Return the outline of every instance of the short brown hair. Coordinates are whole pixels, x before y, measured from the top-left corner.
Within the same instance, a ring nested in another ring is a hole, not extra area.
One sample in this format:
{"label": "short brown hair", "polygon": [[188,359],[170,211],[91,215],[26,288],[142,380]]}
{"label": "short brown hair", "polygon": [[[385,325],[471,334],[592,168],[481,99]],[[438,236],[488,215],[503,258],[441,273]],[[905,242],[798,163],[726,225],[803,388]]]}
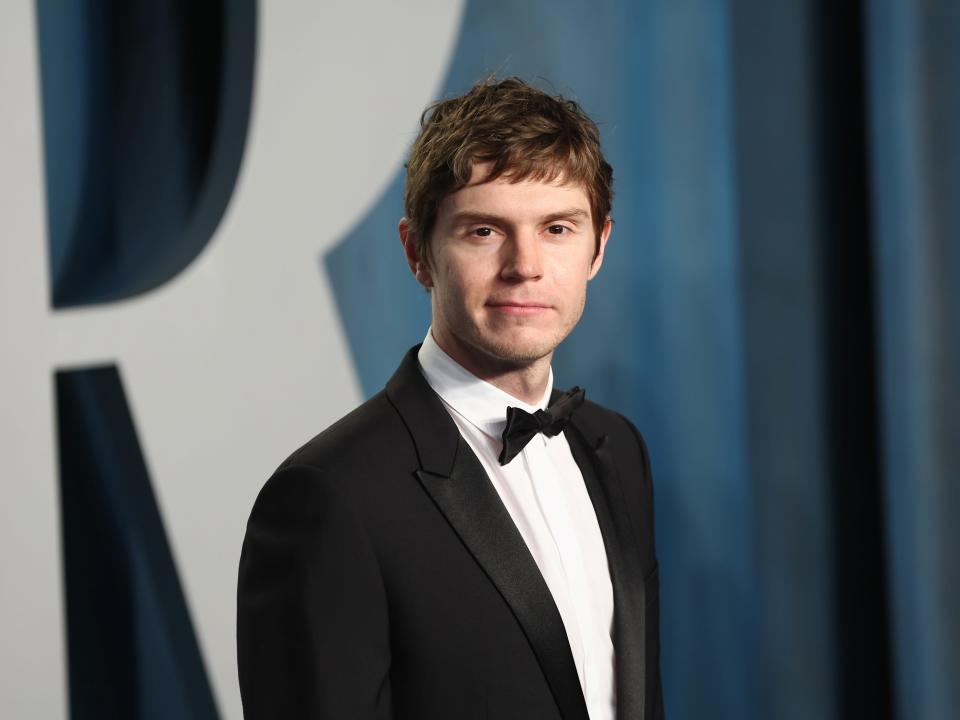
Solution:
{"label": "short brown hair", "polygon": [[610,213],[612,198],[612,169],[601,153],[599,129],[574,100],[548,94],[515,77],[497,81],[492,78],[476,84],[464,95],[435,103],[425,110],[420,121],[421,127],[408,159],[404,204],[409,227],[414,231],[419,255],[428,264],[429,239],[435,224],[439,205],[446,196],[464,187],[469,182],[474,163],[493,163],[487,181],[503,176],[512,181],[531,179],[582,184],[588,196],[599,250],[600,233]]}

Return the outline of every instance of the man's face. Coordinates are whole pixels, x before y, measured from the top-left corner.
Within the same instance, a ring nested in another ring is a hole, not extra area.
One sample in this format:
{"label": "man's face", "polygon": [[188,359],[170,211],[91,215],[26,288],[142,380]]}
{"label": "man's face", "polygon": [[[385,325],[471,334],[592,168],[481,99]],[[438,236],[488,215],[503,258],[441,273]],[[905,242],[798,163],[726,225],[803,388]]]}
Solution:
{"label": "man's face", "polygon": [[[489,168],[477,164],[468,185],[445,198],[440,204],[431,243],[429,268],[407,254],[418,280],[432,291],[432,330],[439,344],[468,369],[522,367],[548,357],[579,321],[584,307],[587,282],[599,271],[610,226],[609,220],[604,226],[598,250],[588,196],[582,186],[531,180],[512,183],[503,178],[484,183]],[[407,245],[406,234],[402,223],[401,232]]]}

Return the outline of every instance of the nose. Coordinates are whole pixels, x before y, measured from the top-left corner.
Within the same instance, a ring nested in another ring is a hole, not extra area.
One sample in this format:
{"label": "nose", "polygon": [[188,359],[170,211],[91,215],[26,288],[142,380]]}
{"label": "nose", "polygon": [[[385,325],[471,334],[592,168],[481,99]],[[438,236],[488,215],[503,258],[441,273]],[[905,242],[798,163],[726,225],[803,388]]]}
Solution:
{"label": "nose", "polygon": [[503,246],[505,255],[501,275],[503,279],[515,281],[537,279],[543,275],[543,263],[541,243],[535,232],[522,230],[515,233]]}

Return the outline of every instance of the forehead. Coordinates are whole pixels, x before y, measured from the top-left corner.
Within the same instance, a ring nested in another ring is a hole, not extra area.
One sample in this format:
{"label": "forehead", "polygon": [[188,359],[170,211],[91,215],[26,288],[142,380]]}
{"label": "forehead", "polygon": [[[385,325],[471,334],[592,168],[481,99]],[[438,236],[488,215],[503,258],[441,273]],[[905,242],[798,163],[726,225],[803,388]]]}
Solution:
{"label": "forehead", "polygon": [[581,210],[589,214],[591,209],[586,187],[580,183],[569,183],[561,176],[553,180],[529,178],[516,180],[504,175],[489,181],[489,164],[478,164],[473,167],[470,181],[462,188],[448,195],[442,200],[438,209],[438,219],[457,213],[472,213],[495,212],[499,214],[510,214],[519,217],[544,215],[561,210]]}

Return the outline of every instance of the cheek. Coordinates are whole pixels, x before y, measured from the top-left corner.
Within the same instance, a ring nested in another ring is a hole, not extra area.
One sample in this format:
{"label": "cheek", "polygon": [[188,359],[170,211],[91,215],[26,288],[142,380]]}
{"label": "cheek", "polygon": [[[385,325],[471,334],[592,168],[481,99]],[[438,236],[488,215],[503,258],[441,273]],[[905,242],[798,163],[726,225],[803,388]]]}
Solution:
{"label": "cheek", "polygon": [[471,298],[478,294],[478,279],[472,274],[468,263],[453,262],[447,259],[435,279],[436,285],[440,292],[440,298],[445,305],[459,307],[470,303]]}
{"label": "cheek", "polygon": [[469,257],[457,257],[447,262],[446,274],[451,287],[457,288],[458,294],[462,296],[467,296],[483,292],[486,285],[486,279],[487,275],[484,263],[475,258]]}
{"label": "cheek", "polygon": [[563,295],[572,298],[580,296],[584,293],[589,277],[590,263],[588,258],[578,258],[573,262],[568,257],[566,262],[558,263],[554,269],[552,276],[557,287]]}

